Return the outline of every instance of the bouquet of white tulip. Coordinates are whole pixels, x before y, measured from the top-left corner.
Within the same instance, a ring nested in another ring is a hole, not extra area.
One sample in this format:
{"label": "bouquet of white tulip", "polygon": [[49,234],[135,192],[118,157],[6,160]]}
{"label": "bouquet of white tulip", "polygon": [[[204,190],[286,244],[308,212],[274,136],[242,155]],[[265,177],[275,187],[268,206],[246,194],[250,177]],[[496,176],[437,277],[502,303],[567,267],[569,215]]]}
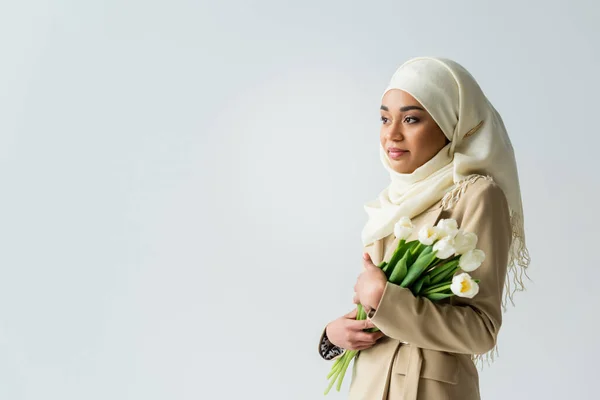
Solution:
{"label": "bouquet of white tulip", "polygon": [[[473,233],[469,233],[459,230],[457,222],[452,219],[441,219],[436,226],[425,226],[419,231],[418,240],[405,241],[412,234],[414,227],[410,218],[404,217],[394,225],[394,234],[399,240],[398,246],[389,261],[378,265],[384,272],[389,282],[411,290],[415,296],[423,296],[435,302],[455,295],[460,297],[473,298],[479,291],[478,280],[473,280],[468,273],[477,269],[485,259],[484,252],[476,248],[478,237]],[[336,390],[340,390],[347,368],[359,351],[347,351],[335,361],[328,376],[330,382],[325,392],[325,396],[333,386],[337,382]],[[358,303],[356,320],[363,320],[367,318],[364,308]],[[367,332],[376,332],[378,328],[370,328]],[[465,271],[457,274],[459,270]]]}

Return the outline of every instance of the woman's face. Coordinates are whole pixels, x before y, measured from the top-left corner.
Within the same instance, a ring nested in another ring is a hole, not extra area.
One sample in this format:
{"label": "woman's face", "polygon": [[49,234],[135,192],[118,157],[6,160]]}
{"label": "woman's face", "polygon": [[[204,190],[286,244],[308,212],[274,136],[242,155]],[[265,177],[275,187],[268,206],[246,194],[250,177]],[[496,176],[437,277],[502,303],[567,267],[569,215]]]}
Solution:
{"label": "woman's face", "polygon": [[434,157],[449,141],[431,116],[417,100],[409,94],[399,89],[391,89],[384,94],[380,111],[382,123],[380,135],[381,145],[388,155],[392,167],[397,173],[410,174]]}

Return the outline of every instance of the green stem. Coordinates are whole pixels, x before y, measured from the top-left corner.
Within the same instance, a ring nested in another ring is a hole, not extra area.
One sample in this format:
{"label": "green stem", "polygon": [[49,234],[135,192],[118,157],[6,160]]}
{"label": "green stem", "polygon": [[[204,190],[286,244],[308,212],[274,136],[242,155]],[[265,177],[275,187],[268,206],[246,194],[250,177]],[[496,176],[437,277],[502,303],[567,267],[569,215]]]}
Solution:
{"label": "green stem", "polygon": [[435,293],[441,292],[450,288],[451,286],[451,282],[450,284],[446,283],[447,284],[439,285],[438,285],[435,287],[430,288],[426,291],[421,294],[424,296],[426,296],[430,294]]}
{"label": "green stem", "polygon": [[[327,376],[327,379],[329,379],[339,371],[341,367],[342,363],[340,362],[333,365],[330,372]],[[340,360],[344,357],[342,356],[335,360],[338,361]]]}
{"label": "green stem", "polygon": [[343,354],[342,357],[338,357],[334,362],[334,366],[333,364],[332,369],[335,368],[336,368],[341,364],[340,360],[343,358]]}
{"label": "green stem", "polygon": [[354,357],[357,352],[358,351],[349,351],[347,354],[349,355],[342,368],[342,369],[339,374],[337,381],[336,390],[339,392],[347,369],[351,361]]}
{"label": "green stem", "polygon": [[454,261],[452,261],[436,266],[434,266],[432,270],[428,273],[431,279],[433,279],[439,275],[445,272],[450,268],[455,268],[458,263]]}
{"label": "green stem", "polygon": [[449,263],[452,262],[456,261],[457,265],[460,257],[460,255],[457,256],[454,256],[450,258],[446,259],[438,259],[433,263],[432,267],[444,266]]}
{"label": "green stem", "polygon": [[443,275],[439,276],[436,278],[436,282],[442,282],[450,280],[448,279],[452,280],[454,275],[460,269],[457,264],[457,266],[446,271]]}
{"label": "green stem", "polygon": [[336,360],[337,364],[335,367],[336,369],[335,371],[331,371],[327,378],[331,380],[330,381],[324,393],[326,396],[339,378],[341,373],[343,374],[344,365],[346,364],[347,359],[352,357],[350,351],[346,351],[343,355]]}
{"label": "green stem", "polygon": [[430,287],[425,288],[424,292],[428,292],[432,290],[434,290],[447,285],[451,284],[451,282],[446,281],[444,282],[438,283],[428,286]]}
{"label": "green stem", "polygon": [[325,391],[324,390],[324,395],[327,395],[335,383],[339,375],[339,369],[333,376],[330,380],[330,382]]}
{"label": "green stem", "polygon": [[459,270],[458,262],[451,262],[436,268],[430,275],[430,283],[434,285],[447,281],[449,279],[451,279],[458,269]]}
{"label": "green stem", "polygon": [[355,319],[358,320],[363,320],[367,319],[367,314],[364,308],[361,304],[357,304],[358,308],[357,315]]}
{"label": "green stem", "polygon": [[411,252],[413,255],[417,253],[421,248],[422,247],[422,243],[420,242],[416,245],[418,246],[415,246]]}

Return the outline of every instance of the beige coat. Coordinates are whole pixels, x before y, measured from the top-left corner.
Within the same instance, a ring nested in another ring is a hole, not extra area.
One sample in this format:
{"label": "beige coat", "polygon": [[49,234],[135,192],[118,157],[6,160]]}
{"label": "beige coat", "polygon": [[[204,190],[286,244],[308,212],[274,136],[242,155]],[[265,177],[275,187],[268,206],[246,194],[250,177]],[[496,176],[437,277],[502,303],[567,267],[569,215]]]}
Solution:
{"label": "beige coat", "polygon": [[[450,210],[442,210],[441,201],[413,219],[415,230],[410,240],[415,239],[419,228],[425,225],[433,225],[443,218],[457,219],[460,229],[478,234],[477,247],[485,252],[486,258],[480,268],[470,274],[475,278],[481,280],[479,293],[472,299],[453,297],[436,303],[421,297],[416,297],[408,290],[388,282],[379,305],[371,320],[385,335],[372,347],[360,352],[354,363],[349,395],[349,400],[480,400],[478,371],[471,358],[471,354],[482,354],[494,348],[502,317],[502,297],[505,280],[511,236],[510,216],[507,201],[502,191],[494,182],[482,178],[468,185],[456,205]],[[375,264],[390,258],[398,241],[391,235],[365,247]],[[323,331],[319,352],[324,356],[323,336],[328,343]]]}

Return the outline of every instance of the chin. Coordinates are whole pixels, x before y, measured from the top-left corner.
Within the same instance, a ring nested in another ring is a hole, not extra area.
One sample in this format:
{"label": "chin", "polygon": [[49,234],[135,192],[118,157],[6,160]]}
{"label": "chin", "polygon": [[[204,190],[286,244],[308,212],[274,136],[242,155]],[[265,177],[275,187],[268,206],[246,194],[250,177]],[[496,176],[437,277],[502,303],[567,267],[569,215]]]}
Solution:
{"label": "chin", "polygon": [[394,160],[390,160],[391,162],[391,166],[394,171],[401,174],[408,174],[413,173],[415,169],[408,166],[403,162],[395,162]]}

